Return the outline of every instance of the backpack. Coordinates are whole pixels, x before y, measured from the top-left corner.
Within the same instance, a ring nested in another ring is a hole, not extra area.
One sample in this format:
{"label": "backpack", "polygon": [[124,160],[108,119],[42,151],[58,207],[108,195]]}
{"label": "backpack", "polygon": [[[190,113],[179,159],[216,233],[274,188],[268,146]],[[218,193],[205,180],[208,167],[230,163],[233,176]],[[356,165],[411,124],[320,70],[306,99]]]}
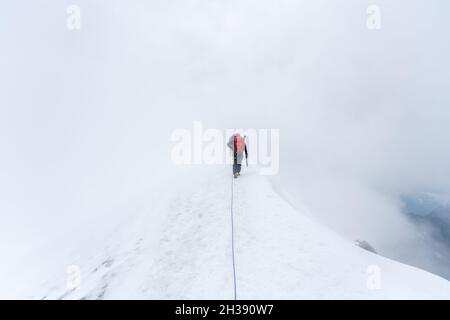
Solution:
{"label": "backpack", "polygon": [[234,138],[234,150],[238,152],[243,152],[245,148],[245,142],[243,137],[239,135],[235,135]]}

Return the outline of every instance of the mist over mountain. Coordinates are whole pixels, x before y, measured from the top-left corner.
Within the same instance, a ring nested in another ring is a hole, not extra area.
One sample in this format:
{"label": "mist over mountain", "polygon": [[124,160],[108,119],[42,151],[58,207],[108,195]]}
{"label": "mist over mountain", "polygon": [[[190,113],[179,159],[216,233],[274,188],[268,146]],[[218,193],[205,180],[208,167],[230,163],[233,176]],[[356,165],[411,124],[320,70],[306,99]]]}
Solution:
{"label": "mist over mountain", "polygon": [[[448,122],[450,118],[450,36],[449,3],[438,0],[380,0],[375,3],[381,10],[381,30],[367,29],[368,7],[373,1],[349,0],[280,0],[214,0],[126,1],[110,0],[61,2],[16,0],[3,5],[0,21],[1,51],[0,98],[0,247],[6,276],[19,265],[39,265],[43,268],[53,260],[51,254],[36,260],[32,253],[64,237],[68,247],[83,237],[78,230],[88,230],[93,239],[98,221],[127,221],[129,213],[138,211],[137,199],[145,195],[152,199],[162,182],[181,178],[183,170],[171,162],[172,133],[181,127],[191,131],[195,121],[201,121],[204,127],[225,131],[230,128],[278,129],[280,133],[279,173],[268,178],[278,193],[291,205],[349,241],[367,241],[380,255],[425,269],[449,279],[449,205],[421,193],[450,195],[450,138]],[[81,30],[71,31],[66,27],[67,7],[73,2],[81,8]]]}
{"label": "mist over mountain", "polygon": [[[420,242],[414,257],[410,257],[406,260],[414,261],[419,267],[425,268],[448,279],[450,278],[450,203],[450,199],[447,195],[428,193],[418,193],[414,194],[403,195],[402,198],[404,204],[403,211],[415,225],[420,238]],[[422,259],[418,258],[422,255]]]}

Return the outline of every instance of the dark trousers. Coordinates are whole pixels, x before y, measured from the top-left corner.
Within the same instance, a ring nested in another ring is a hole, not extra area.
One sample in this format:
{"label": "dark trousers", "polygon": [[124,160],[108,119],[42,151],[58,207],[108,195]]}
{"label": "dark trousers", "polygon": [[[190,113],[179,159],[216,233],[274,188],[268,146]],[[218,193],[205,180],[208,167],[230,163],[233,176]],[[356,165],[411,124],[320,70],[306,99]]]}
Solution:
{"label": "dark trousers", "polygon": [[241,169],[241,164],[233,164],[233,174],[238,173],[240,173]]}

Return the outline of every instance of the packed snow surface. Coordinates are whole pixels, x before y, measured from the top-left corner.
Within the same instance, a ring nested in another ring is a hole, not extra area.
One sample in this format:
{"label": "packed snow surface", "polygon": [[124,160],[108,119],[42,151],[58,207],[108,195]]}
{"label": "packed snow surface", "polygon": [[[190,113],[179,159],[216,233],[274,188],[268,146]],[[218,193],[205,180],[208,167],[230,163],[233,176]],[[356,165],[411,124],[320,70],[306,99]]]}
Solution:
{"label": "packed snow surface", "polygon": [[450,282],[432,274],[385,258],[362,249],[322,225],[305,209],[294,208],[273,189],[270,179],[259,174],[256,168],[244,170],[240,178],[233,181],[229,167],[213,166],[207,169],[188,169],[186,173],[166,182],[128,205],[100,221],[94,221],[33,252],[25,261],[31,262],[13,268],[1,276],[0,298],[53,299],[233,299],[233,282],[231,218],[231,201],[233,189],[234,209],[234,236],[238,299],[450,299]]}

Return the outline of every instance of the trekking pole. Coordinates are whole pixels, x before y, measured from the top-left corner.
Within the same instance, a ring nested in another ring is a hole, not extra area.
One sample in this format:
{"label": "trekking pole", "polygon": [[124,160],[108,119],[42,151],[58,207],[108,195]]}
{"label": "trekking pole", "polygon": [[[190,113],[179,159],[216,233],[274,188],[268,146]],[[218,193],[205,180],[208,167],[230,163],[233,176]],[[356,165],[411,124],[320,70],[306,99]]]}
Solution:
{"label": "trekking pole", "polygon": [[246,163],[247,168],[248,166],[248,154],[246,140],[246,138],[248,137],[244,136],[245,149]]}

